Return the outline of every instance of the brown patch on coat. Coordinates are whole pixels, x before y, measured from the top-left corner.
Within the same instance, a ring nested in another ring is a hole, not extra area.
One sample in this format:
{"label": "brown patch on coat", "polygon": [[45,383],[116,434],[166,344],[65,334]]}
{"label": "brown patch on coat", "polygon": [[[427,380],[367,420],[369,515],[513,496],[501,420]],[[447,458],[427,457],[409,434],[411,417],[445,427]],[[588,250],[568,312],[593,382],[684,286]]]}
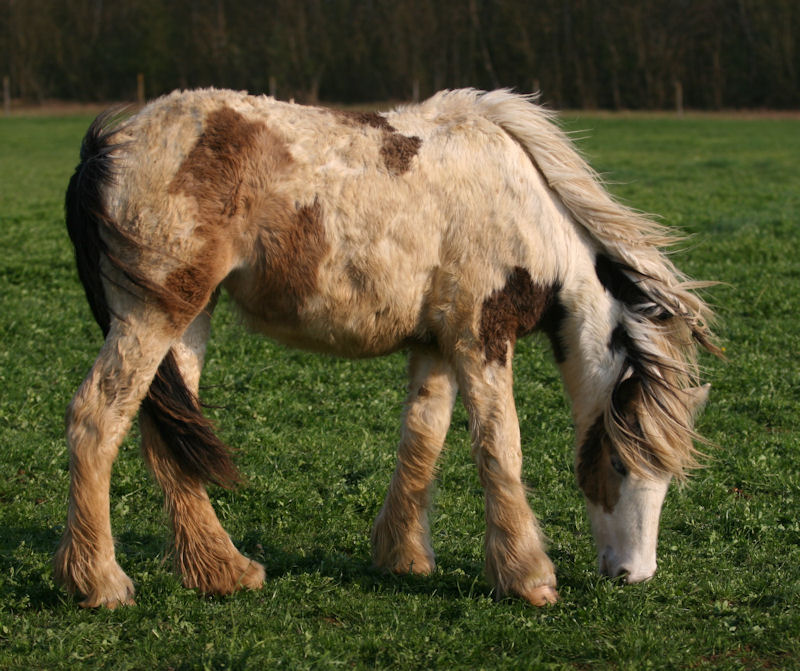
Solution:
{"label": "brown patch on coat", "polygon": [[275,198],[258,209],[258,215],[261,220],[255,247],[254,271],[236,271],[225,281],[226,288],[248,313],[268,322],[278,320],[295,323],[305,299],[317,292],[318,267],[330,249],[324,231],[322,206],[317,199],[311,204],[290,208]]}
{"label": "brown patch on coat", "polygon": [[269,175],[292,162],[292,158],[283,142],[261,120],[251,121],[231,108],[223,107],[207,115],[204,129],[197,142],[182,164],[169,186],[169,194],[182,193],[196,199],[202,223],[216,225],[235,215],[242,209],[249,173],[257,165],[261,172]]}
{"label": "brown patch on coat", "polygon": [[403,174],[409,170],[413,159],[417,154],[422,143],[422,141],[419,137],[415,136],[408,137],[399,133],[393,133],[384,135],[383,143],[380,150],[380,154],[384,161],[384,164],[391,173],[396,176]]}
{"label": "brown patch on coat", "polygon": [[[190,262],[170,273],[166,279],[166,286],[175,300],[168,308],[172,314],[195,312],[204,306],[212,292],[229,270],[221,265],[240,227],[231,230],[231,225],[256,217],[261,229],[269,231],[272,226],[278,231],[277,237],[285,241],[304,236],[306,218],[301,211],[296,218],[289,204],[274,195],[270,188],[291,165],[293,160],[285,143],[261,120],[249,120],[230,107],[223,107],[208,114],[203,131],[168,186],[169,194],[182,194],[193,198],[197,204],[198,220],[194,235],[205,240]],[[302,253],[295,244],[288,252],[290,259]],[[300,234],[290,232],[295,225],[301,228]],[[303,284],[303,280],[295,278],[294,284]],[[285,269],[279,268],[276,272],[285,273]]]}
{"label": "brown patch on coat", "polygon": [[421,137],[413,136],[406,136],[398,132],[388,121],[385,117],[376,112],[335,111],[334,114],[344,123],[351,126],[364,126],[382,131],[382,142],[380,153],[386,167],[392,175],[397,176],[406,173],[410,168],[413,157],[417,154],[422,143]]}
{"label": "brown patch on coat", "polygon": [[279,229],[266,228],[260,239],[265,245],[265,281],[264,294],[269,294],[271,303],[280,313],[287,314],[294,313],[307,297],[315,293],[317,289],[317,269],[329,248],[326,238],[322,218],[322,206],[316,198],[312,204],[298,207],[293,215],[291,227]]}
{"label": "brown patch on coat", "polygon": [[620,488],[624,476],[615,469],[612,464],[612,458],[620,458],[612,453],[611,443],[605,429],[602,415],[595,422],[589,430],[577,453],[576,466],[576,475],[579,486],[587,498],[596,505],[601,505],[608,514],[612,513],[620,495]]}
{"label": "brown patch on coat", "polygon": [[209,292],[207,272],[195,266],[186,265],[173,271],[165,279],[165,287],[173,294],[180,298],[184,303],[194,306],[201,306],[205,304]]}
{"label": "brown patch on coat", "polygon": [[386,131],[394,134],[397,130],[389,123],[385,117],[376,112],[362,112],[342,110],[335,110],[334,115],[346,124],[354,126],[366,126]]}
{"label": "brown patch on coat", "polygon": [[480,325],[480,339],[483,345],[486,363],[495,362],[506,366],[508,343],[514,344],[517,338],[527,335],[541,326],[543,317],[551,306],[557,304],[558,285],[547,286],[534,283],[528,271],[520,267],[515,267],[502,288],[495,291],[483,302]]}
{"label": "brown patch on coat", "polygon": [[172,306],[171,313],[180,312],[182,307],[195,311],[202,309],[208,302],[213,291],[216,287],[213,269],[216,264],[216,245],[214,240],[207,235],[207,228],[199,228],[199,234],[207,240],[196,254],[191,264],[184,265],[174,270],[167,275],[164,285],[170,295],[180,300]]}
{"label": "brown patch on coat", "polygon": [[195,231],[195,235],[204,241],[189,263],[184,264],[173,270],[166,276],[163,286],[164,290],[159,299],[175,324],[186,325],[209,302],[211,295],[226,271],[221,268],[219,258],[225,246],[230,244],[230,239],[225,240],[208,225],[199,225]]}

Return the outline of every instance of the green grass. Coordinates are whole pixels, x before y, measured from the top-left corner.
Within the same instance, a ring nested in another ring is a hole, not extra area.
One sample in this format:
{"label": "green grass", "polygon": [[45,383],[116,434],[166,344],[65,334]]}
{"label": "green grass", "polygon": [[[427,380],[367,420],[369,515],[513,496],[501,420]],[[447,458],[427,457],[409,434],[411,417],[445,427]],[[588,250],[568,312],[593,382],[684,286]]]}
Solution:
{"label": "green grass", "polygon": [[686,488],[670,490],[662,519],[658,575],[648,584],[621,588],[595,574],[595,554],[581,498],[571,472],[572,430],[558,375],[544,344],[532,339],[518,347],[516,390],[531,501],[550,540],[563,600],[553,608],[535,609],[513,599],[496,602],[482,572],[482,495],[469,455],[465,412],[458,406],[442,463],[432,531],[440,568],[429,578],[384,576],[370,569],[368,534],[392,472],[405,381],[403,356],[354,363],[290,351],[243,332],[225,301],[216,313],[203,393],[226,440],[237,447],[248,486],[233,492],[211,491],[221,519],[240,548],[266,565],[268,577],[263,590],[210,600],[183,589],[172,572],[160,495],[139,460],[135,431],[122,448],[112,483],[112,515],[120,562],[138,586],[137,606],[112,611],[83,611],[53,584],[50,560],[64,525],[68,480],[63,411],[98,350],[101,341],[76,278],[62,214],[62,196],[89,118],[0,118],[0,494],[0,668],[182,669],[207,668],[645,668],[800,668],[800,502],[798,318],[800,259],[800,121],[648,118],[568,118],[568,128],[589,130],[583,149],[622,199],[692,233],[676,260],[692,276],[725,282],[711,292],[729,362],[703,359],[714,390],[698,429],[720,446]]}

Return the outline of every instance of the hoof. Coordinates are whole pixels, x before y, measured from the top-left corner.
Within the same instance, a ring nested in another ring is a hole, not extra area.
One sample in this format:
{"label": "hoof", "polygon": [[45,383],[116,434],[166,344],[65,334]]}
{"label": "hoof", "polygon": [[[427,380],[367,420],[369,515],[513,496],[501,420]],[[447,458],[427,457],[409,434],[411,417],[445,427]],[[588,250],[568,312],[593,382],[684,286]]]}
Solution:
{"label": "hoof", "polygon": [[133,584],[126,574],[120,569],[114,575],[106,578],[101,585],[85,591],[77,590],[86,596],[79,604],[82,608],[107,608],[112,610],[120,606],[135,605],[134,596],[135,592]]}
{"label": "hoof", "polygon": [[266,575],[264,567],[259,563],[239,554],[236,558],[225,563],[218,563],[212,568],[206,565],[204,571],[199,571],[197,565],[190,568],[184,566],[182,571],[184,575],[183,582],[184,586],[191,589],[196,589],[203,594],[225,596],[241,589],[261,589]]}
{"label": "hoof", "polygon": [[239,587],[253,590],[260,589],[263,585],[266,575],[264,567],[256,561],[250,560],[248,565],[241,577],[239,581]]}
{"label": "hoof", "polygon": [[405,575],[409,574],[420,575],[431,575],[435,569],[435,560],[425,554],[421,553],[414,556],[406,554],[383,556],[373,556],[373,562],[375,567],[398,575]]}
{"label": "hoof", "polygon": [[119,606],[132,606],[137,604],[133,598],[133,591],[129,595],[125,596],[110,597],[106,596],[96,596],[88,597],[78,604],[83,608],[91,609],[94,608],[106,608],[110,610],[114,610]]}
{"label": "hoof", "polygon": [[54,558],[54,578],[57,583],[63,586],[66,591],[84,597],[78,604],[85,608],[96,608],[103,607],[111,609],[125,605],[133,605],[135,590],[132,582],[114,559],[113,549],[102,556],[84,546],[74,543],[70,534],[66,534]]}
{"label": "hoof", "polygon": [[541,585],[530,590],[527,593],[520,595],[531,604],[538,607],[554,604],[558,601],[559,597],[556,589],[548,585]]}
{"label": "hoof", "polygon": [[419,575],[430,575],[435,569],[435,557],[428,538],[422,533],[398,537],[394,534],[387,531],[387,527],[381,514],[376,521],[371,535],[373,565],[379,569],[400,575],[412,574]]}
{"label": "hoof", "polygon": [[418,561],[414,560],[396,564],[391,570],[391,572],[400,575],[431,575],[435,569],[435,564],[425,559],[423,559]]}

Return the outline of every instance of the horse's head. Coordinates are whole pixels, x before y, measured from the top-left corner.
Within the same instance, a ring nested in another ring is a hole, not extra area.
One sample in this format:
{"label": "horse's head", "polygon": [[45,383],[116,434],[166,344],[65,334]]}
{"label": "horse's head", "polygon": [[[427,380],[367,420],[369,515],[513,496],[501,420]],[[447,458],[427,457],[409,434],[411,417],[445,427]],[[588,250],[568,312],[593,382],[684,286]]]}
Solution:
{"label": "horse's head", "polygon": [[[672,476],[681,474],[686,462],[674,459],[674,455],[691,455],[694,418],[705,403],[710,385],[699,387],[681,393],[682,398],[658,399],[659,408],[655,411],[637,379],[630,378],[616,388],[611,419],[600,417],[586,433],[577,453],[576,470],[579,485],[584,493],[598,554],[598,565],[601,573],[610,577],[622,577],[628,583],[642,582],[652,577],[657,569],[656,548],[661,508]],[[664,405],[671,405],[673,417],[665,421]],[[677,449],[670,441],[688,442]]]}

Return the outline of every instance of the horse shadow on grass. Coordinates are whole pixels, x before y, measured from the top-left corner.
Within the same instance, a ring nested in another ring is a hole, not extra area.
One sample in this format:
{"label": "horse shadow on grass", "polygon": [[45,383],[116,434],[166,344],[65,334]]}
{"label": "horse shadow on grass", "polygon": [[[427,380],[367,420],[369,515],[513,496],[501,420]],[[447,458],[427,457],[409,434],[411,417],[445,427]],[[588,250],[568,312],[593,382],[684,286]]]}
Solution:
{"label": "horse shadow on grass", "polygon": [[394,594],[436,595],[445,600],[454,600],[468,596],[491,597],[492,589],[483,576],[483,568],[480,563],[467,561],[453,562],[449,558],[431,575],[408,574],[398,575],[374,566],[370,557],[358,554],[332,553],[318,550],[304,555],[262,545],[264,551],[253,556],[264,565],[268,579],[310,576],[319,576],[330,579],[336,584],[343,586],[356,585],[363,593]]}
{"label": "horse shadow on grass", "polygon": [[63,600],[53,581],[52,558],[61,535],[53,529],[32,526],[30,527],[3,527],[0,531],[2,538],[0,542],[0,602],[12,611],[32,609],[39,610],[56,608]]}
{"label": "horse shadow on grass", "polygon": [[[356,585],[365,593],[439,594],[443,599],[456,599],[469,594],[479,597],[491,595],[491,588],[483,577],[481,564],[473,562],[447,563],[446,571],[437,570],[432,576],[411,575],[399,576],[375,568],[368,556],[351,555],[344,552],[332,553],[321,550],[303,554],[264,544],[261,537],[253,533],[240,540],[239,545],[245,553],[264,564],[268,579],[322,575],[340,585]],[[26,527],[6,527],[1,530],[0,553],[0,602],[13,611],[45,611],[58,609],[72,598],[54,582],[52,560],[61,536],[60,528]],[[167,571],[171,571],[171,548],[168,536],[143,535],[124,530],[115,537],[118,558],[136,584],[137,574],[148,561],[159,558]]]}
{"label": "horse shadow on grass", "polygon": [[[448,553],[437,554],[437,568],[432,575],[407,574],[398,575],[376,567],[368,555],[339,552],[331,552],[320,549],[304,554],[293,552],[264,543],[263,539],[254,533],[245,535],[237,545],[246,554],[264,565],[267,579],[281,577],[321,576],[332,580],[339,585],[357,585],[362,592],[387,595],[406,594],[438,596],[441,600],[454,602],[466,598],[495,598],[495,591],[485,576],[483,560],[471,560]],[[557,565],[571,565],[576,558],[568,553],[551,552],[551,557]],[[563,585],[570,585],[575,581],[571,575],[566,574],[559,577]],[[508,599],[517,600],[514,596]]]}
{"label": "horse shadow on grass", "polygon": [[[61,537],[62,529],[36,526],[22,527],[17,526],[0,528],[0,602],[12,611],[31,610],[52,610],[61,606],[71,598],[54,582],[52,560]],[[117,536],[117,550],[123,562],[132,566],[145,557],[156,556],[164,550],[166,539],[151,535],[141,535],[126,531]]]}
{"label": "horse shadow on grass", "polygon": [[[437,570],[431,575],[397,575],[375,567],[368,555],[326,551],[321,548],[310,553],[298,553],[265,543],[260,535],[253,533],[240,538],[237,544],[248,555],[264,565],[268,579],[310,576],[321,576],[341,585],[356,585],[362,592],[387,595],[406,594],[437,596],[444,601],[454,602],[466,598],[491,598],[495,594],[484,573],[482,561],[470,560],[447,554],[440,555]],[[6,527],[0,532],[0,601],[12,610],[52,610],[63,606],[70,598],[53,580],[52,559],[61,536],[61,529],[35,527]],[[157,558],[171,571],[169,537],[150,534],[138,534],[126,529],[116,537],[118,556],[135,582],[137,573],[147,562]],[[558,565],[575,558],[552,556]]]}

